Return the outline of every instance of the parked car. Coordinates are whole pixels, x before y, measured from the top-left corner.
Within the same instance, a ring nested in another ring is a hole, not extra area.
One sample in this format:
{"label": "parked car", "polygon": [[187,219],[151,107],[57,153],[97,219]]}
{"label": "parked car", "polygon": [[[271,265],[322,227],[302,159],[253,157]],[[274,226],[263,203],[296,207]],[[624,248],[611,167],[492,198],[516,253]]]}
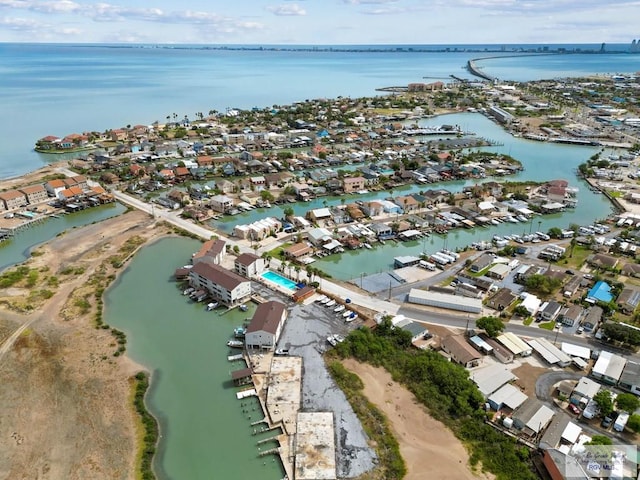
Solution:
{"label": "parked car", "polygon": [[606,429],[608,429],[612,424],[614,420],[612,416],[605,416],[602,421],[601,424],[602,427]]}
{"label": "parked car", "polygon": [[571,412],[577,415],[579,415],[581,412],[580,408],[575,405],[571,403],[569,403],[568,408]]}

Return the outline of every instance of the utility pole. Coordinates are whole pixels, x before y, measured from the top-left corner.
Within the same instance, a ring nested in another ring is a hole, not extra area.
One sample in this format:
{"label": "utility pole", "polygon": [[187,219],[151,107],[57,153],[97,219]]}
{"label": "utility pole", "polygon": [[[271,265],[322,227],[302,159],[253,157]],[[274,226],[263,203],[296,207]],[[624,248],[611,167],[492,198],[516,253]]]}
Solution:
{"label": "utility pole", "polygon": [[391,296],[392,282],[393,281],[389,280],[388,298],[388,300],[391,300]]}

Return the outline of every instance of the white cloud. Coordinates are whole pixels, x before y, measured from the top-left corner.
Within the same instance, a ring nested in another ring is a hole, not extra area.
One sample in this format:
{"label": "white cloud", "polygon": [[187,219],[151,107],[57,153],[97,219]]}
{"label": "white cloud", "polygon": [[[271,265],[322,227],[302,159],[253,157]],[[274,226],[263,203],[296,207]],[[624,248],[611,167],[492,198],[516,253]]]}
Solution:
{"label": "white cloud", "polygon": [[282,16],[302,16],[306,15],[306,10],[300,6],[296,3],[291,4],[284,4],[269,6],[266,9],[275,15]]}

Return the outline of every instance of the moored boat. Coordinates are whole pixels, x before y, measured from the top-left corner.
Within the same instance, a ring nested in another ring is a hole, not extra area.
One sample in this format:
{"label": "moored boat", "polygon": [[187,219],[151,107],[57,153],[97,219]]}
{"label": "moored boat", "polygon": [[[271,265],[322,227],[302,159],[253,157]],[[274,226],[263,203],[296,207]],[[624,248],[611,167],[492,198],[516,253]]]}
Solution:
{"label": "moored boat", "polygon": [[331,300],[324,305],[327,307],[332,307],[336,305],[336,301],[332,299],[333,300]]}
{"label": "moored boat", "polygon": [[212,303],[208,303],[206,309],[207,311],[211,311],[218,307],[219,305],[219,303],[217,302],[210,302]]}
{"label": "moored boat", "polygon": [[246,327],[242,326],[240,327],[236,327],[234,330],[234,336],[237,338],[244,338],[246,333]]}
{"label": "moored boat", "polygon": [[246,304],[241,304],[239,307],[240,310],[244,312],[246,312],[248,308]]}
{"label": "moored boat", "polygon": [[344,305],[340,304],[334,310],[335,313],[338,313],[343,311],[346,307]]}
{"label": "moored boat", "polygon": [[183,291],[183,295],[189,295],[196,290],[192,287],[189,287]]}
{"label": "moored boat", "polygon": [[241,348],[244,346],[244,342],[239,340],[230,340],[227,342],[227,346],[234,348]]}
{"label": "moored boat", "polygon": [[316,302],[321,303],[324,301],[328,301],[328,297],[325,295],[323,295],[315,299]]}
{"label": "moored boat", "polygon": [[345,318],[349,317],[353,312],[350,310],[345,310],[342,315]]}

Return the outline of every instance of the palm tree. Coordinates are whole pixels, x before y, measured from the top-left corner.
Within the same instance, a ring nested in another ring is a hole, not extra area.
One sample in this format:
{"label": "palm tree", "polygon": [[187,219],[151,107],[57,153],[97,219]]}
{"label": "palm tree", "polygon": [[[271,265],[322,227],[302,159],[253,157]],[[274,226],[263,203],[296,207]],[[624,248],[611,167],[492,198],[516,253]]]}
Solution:
{"label": "palm tree", "polygon": [[300,280],[300,275],[301,267],[299,265],[295,265],[294,270],[295,268],[297,281],[298,283]]}

